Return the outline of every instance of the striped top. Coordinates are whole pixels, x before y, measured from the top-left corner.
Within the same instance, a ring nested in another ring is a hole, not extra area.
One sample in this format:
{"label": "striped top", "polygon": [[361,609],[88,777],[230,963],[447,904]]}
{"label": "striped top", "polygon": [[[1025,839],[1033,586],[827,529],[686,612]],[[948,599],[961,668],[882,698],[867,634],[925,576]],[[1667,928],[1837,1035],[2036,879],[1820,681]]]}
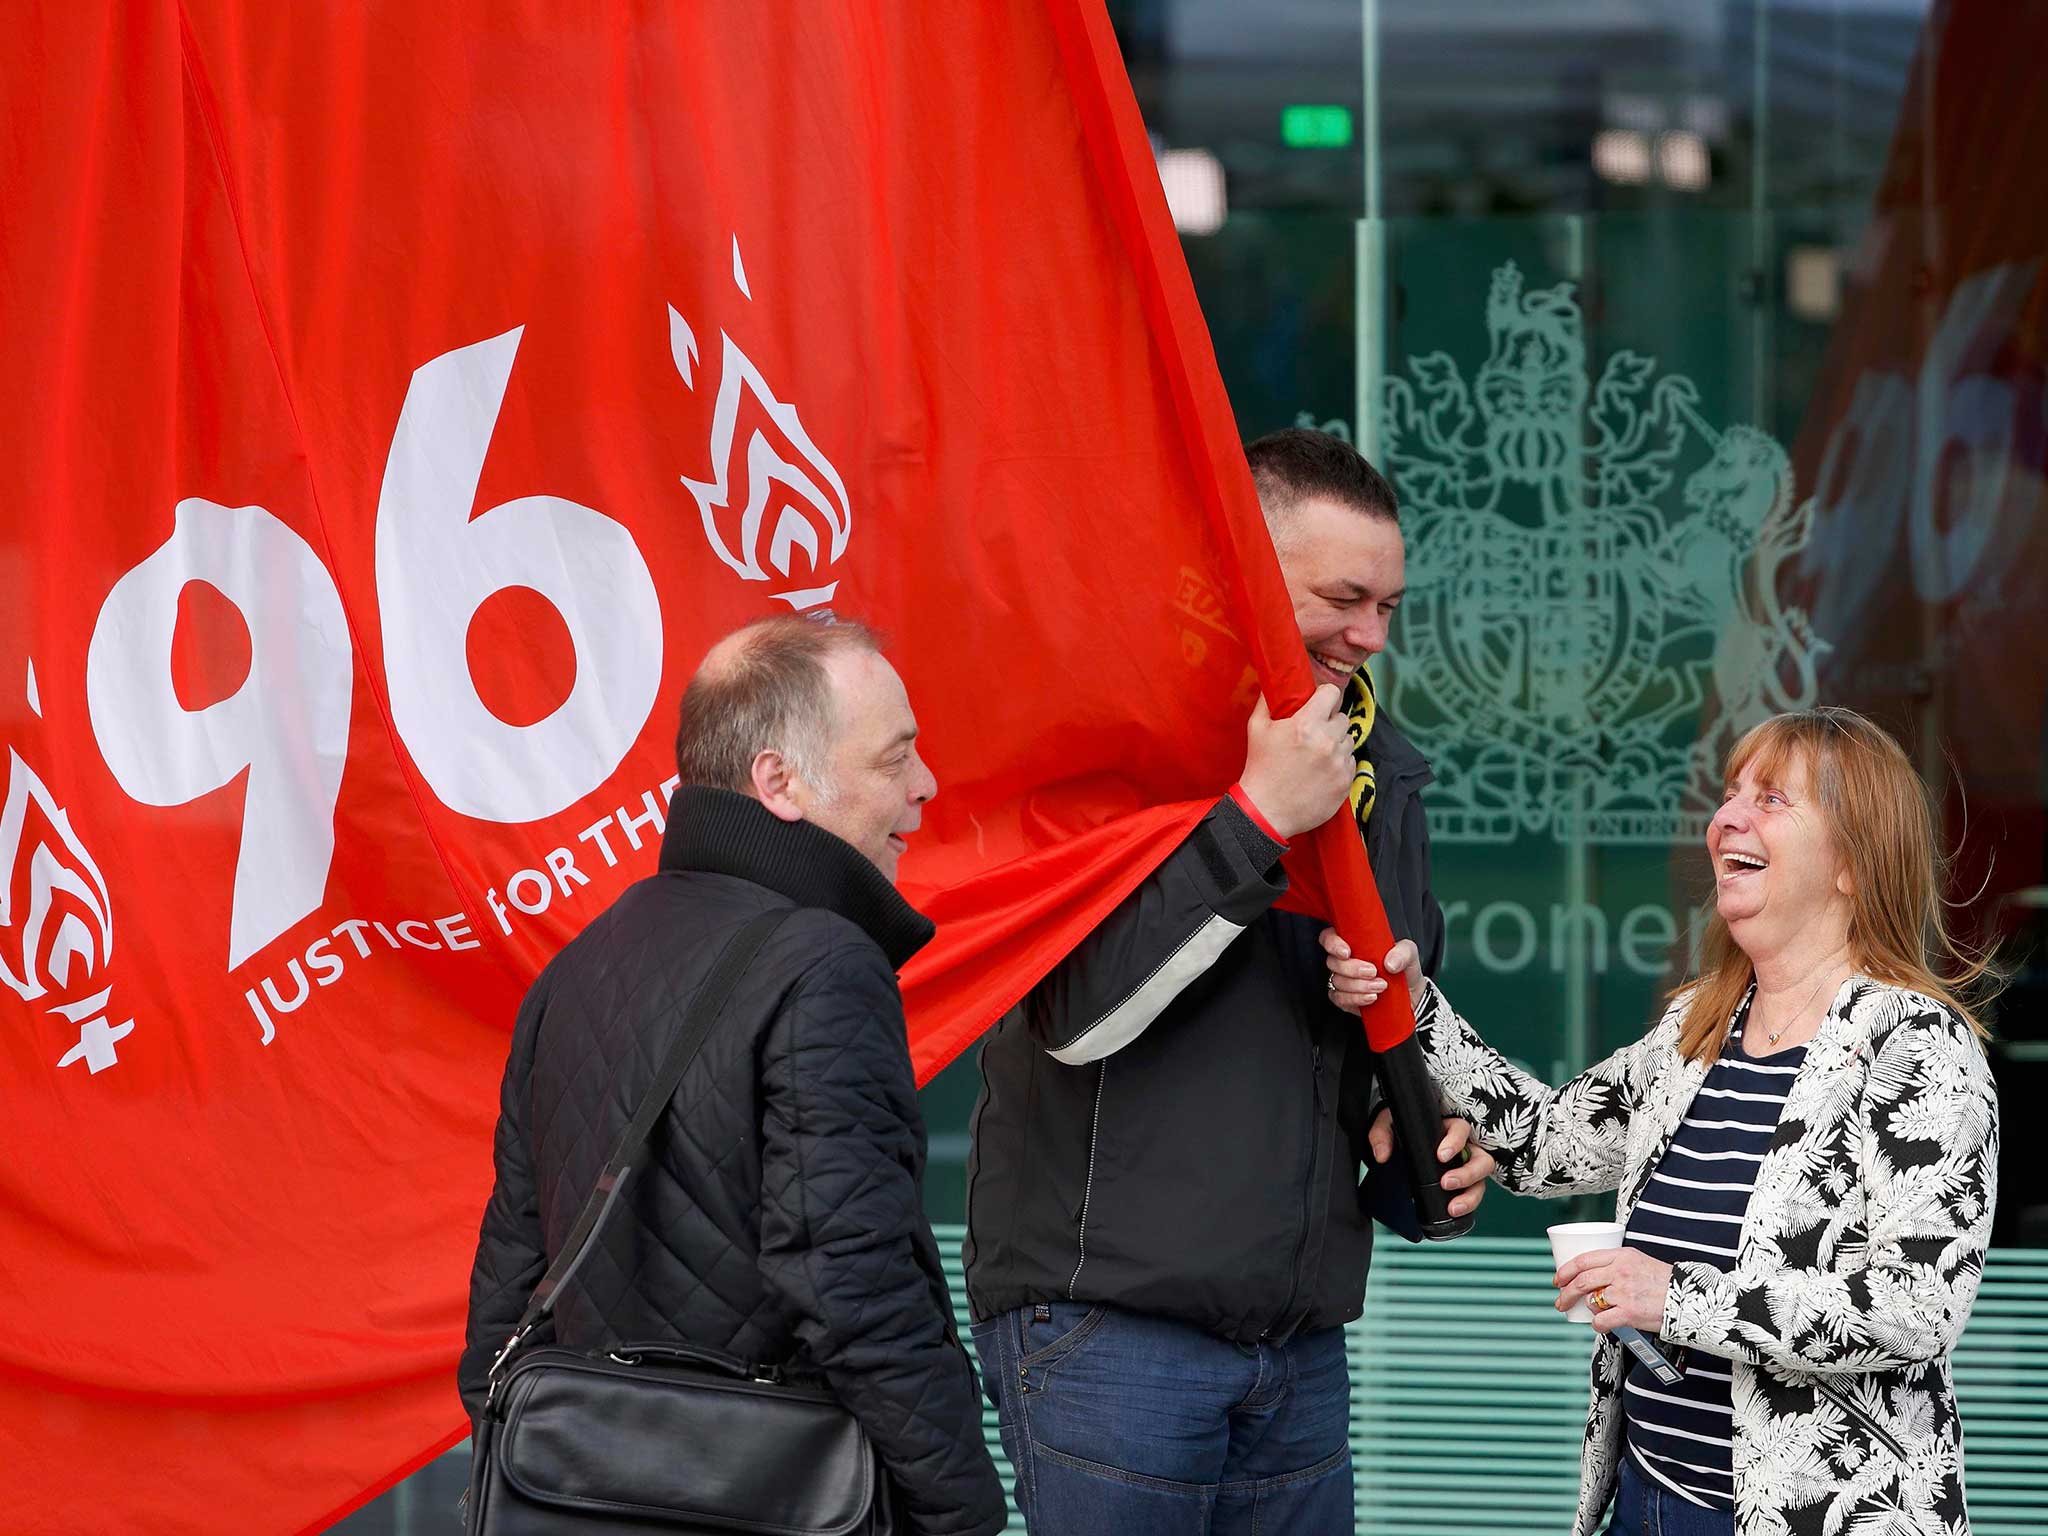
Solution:
{"label": "striped top", "polygon": [[[1655,1170],[1628,1222],[1625,1243],[1665,1262],[1703,1262],[1729,1272],[1735,1265],[1740,1231],[1761,1162],[1777,1128],[1788,1093],[1807,1053],[1803,1045],[1757,1059],[1744,1052],[1740,1034],[1749,1009],[1745,1000],[1727,1042]],[[1732,1378],[1727,1360],[1696,1353],[1686,1364],[1682,1383],[1666,1387],[1632,1359],[1624,1393],[1627,1451],[1646,1480],[1699,1506],[1732,1510]]]}

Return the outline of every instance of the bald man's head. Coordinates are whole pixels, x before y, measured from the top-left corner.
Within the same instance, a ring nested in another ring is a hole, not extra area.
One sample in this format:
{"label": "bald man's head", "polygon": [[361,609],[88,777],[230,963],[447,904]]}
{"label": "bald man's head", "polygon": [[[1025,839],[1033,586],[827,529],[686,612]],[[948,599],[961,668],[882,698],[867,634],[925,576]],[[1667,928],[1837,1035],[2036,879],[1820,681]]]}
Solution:
{"label": "bald man's head", "polygon": [[837,723],[828,665],[835,655],[853,651],[879,653],[880,639],[865,626],[854,622],[824,622],[792,615],[757,620],[720,639],[709,651],[685,691],[677,740],[677,767],[683,783],[751,792],[754,759],[765,750],[779,753],[821,793],[830,794],[830,750]]}
{"label": "bald man's head", "polygon": [[809,822],[847,842],[893,881],[908,839],[919,827],[922,807],[937,793],[937,783],[917,750],[917,723],[901,678],[882,655],[878,637],[862,625],[785,617],[754,622],[713,646],[684,694],[677,760],[684,784],[730,789],[749,795],[780,820]]}

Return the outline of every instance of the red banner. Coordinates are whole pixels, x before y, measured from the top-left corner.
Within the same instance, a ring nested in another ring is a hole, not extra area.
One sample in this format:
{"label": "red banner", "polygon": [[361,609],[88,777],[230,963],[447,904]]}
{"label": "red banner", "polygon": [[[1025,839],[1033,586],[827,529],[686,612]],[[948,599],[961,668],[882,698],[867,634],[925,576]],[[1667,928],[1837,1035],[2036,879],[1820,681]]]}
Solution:
{"label": "red banner", "polygon": [[2048,650],[2039,642],[2039,597],[2048,533],[2048,210],[2035,190],[2048,141],[2048,106],[2033,78],[2039,15],[1995,0],[1944,0],[1930,9],[1871,216],[1841,266],[1842,308],[1796,449],[1798,480],[1815,497],[1815,530],[1791,585],[1821,640],[1822,697],[1868,710],[1916,747],[1929,781],[1950,784],[1949,833],[1961,846],[1952,894],[1969,905],[1981,938],[2015,924],[2043,878],[2043,743],[2048,740]]}
{"label": "red banner", "polygon": [[942,788],[904,865],[907,891],[942,927],[905,982],[922,1073],[955,1055],[1135,883],[1236,773],[1259,675],[1278,701],[1306,694],[1305,668],[1113,38],[1094,4],[299,7],[191,0],[181,6],[33,5],[0,39],[0,333],[8,338],[0,464],[0,991],[11,1149],[0,1175],[0,1420],[15,1531],[318,1528],[463,1432],[451,1377],[513,1006],[541,962],[655,859],[670,788],[675,700],[710,640],[757,614],[832,608],[890,631]]}

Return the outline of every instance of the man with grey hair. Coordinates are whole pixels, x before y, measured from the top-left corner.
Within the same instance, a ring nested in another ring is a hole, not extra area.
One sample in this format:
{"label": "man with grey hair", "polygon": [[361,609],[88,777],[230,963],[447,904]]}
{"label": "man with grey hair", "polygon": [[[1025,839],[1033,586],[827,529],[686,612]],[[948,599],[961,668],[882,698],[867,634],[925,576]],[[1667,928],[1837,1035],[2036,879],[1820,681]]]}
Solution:
{"label": "man with grey hair", "polygon": [[752,623],[715,645],[684,693],[676,750],[682,783],[733,790],[751,796],[781,821],[808,821],[851,844],[892,881],[908,836],[918,828],[922,805],[936,793],[937,784],[915,749],[917,726],[901,679],[882,654],[876,636],[861,624],[786,617]]}
{"label": "man with grey hair", "polygon": [[685,691],[676,748],[680,775],[656,873],[630,887],[546,968],[524,1001],[513,1036],[496,1136],[496,1183],[482,1221],[459,1384],[473,1418],[483,1408],[490,1361],[517,1321],[715,962],[737,930],[763,911],[790,910],[752,962],[671,1099],[629,1203],[554,1309],[557,1342],[579,1349],[672,1340],[817,1377],[861,1421],[883,1462],[900,1530],[992,1534],[1007,1520],[1001,1487],[980,1434],[978,1398],[919,1191],[926,1151],[895,972],[934,932],[893,887],[898,859],[937,786],[917,749],[917,726],[903,683],[865,626],[782,617],[749,624],[714,645]]}

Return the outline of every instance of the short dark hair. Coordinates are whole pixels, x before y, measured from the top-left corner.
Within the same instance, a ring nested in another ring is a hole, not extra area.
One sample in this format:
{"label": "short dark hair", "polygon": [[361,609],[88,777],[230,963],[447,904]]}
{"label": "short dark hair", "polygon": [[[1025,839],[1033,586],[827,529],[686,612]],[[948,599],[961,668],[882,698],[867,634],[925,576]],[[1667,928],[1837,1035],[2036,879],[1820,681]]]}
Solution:
{"label": "short dark hair", "polygon": [[1312,497],[1327,498],[1362,513],[1398,524],[1398,499],[1389,481],[1348,442],[1323,431],[1295,427],[1264,434],[1246,447],[1245,453],[1268,525],[1277,525],[1302,500]]}
{"label": "short dark hair", "polygon": [[855,620],[822,621],[793,614],[757,620],[732,632],[713,646],[684,691],[675,748],[681,783],[752,792],[752,762],[762,750],[780,752],[819,795],[830,797],[829,761],[837,726],[825,664],[830,655],[849,648],[881,653],[884,642],[876,632]]}

